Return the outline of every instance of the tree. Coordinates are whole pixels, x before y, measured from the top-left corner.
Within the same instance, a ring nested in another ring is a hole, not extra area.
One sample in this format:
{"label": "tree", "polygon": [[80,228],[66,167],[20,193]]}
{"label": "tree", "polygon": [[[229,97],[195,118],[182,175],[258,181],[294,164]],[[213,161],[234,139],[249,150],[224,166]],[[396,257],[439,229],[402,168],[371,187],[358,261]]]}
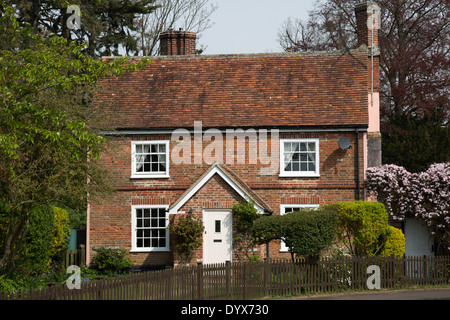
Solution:
{"label": "tree", "polygon": [[71,1],[69,5],[77,5],[80,10],[80,25],[74,29],[71,24],[71,17],[79,12],[68,10],[69,2],[62,0],[45,1],[39,0],[18,0],[11,1],[5,0],[6,4],[13,6],[18,16],[18,20],[21,25],[28,23],[32,26],[34,34],[41,33],[48,34],[52,33],[71,41],[75,41],[80,44],[87,40],[88,45],[84,50],[90,55],[105,56],[120,55],[120,48],[127,54],[137,54],[137,26],[136,19],[141,15],[149,14],[157,7],[153,5],[154,0],[104,0],[100,1],[82,0]]}
{"label": "tree", "polygon": [[0,202],[4,207],[4,212],[8,213],[8,224],[4,232],[4,245],[0,259],[0,270],[13,271],[17,257],[27,233],[31,211],[36,207],[51,205],[54,202],[87,203],[89,193],[91,199],[112,189],[110,185],[104,181],[105,171],[96,160],[104,145],[104,138],[98,135],[99,127],[95,127],[86,117],[93,109],[98,112],[100,108],[93,108],[84,95],[86,89],[93,87],[99,79],[113,75],[120,76],[145,65],[148,61],[124,64],[127,59],[120,59],[107,63],[82,54],[84,47],[73,42],[67,43],[66,39],[53,35],[46,37],[40,34],[34,34],[31,25],[20,26],[13,8],[2,3],[2,11],[0,19],[0,67],[3,72],[0,75]]}
{"label": "tree", "polygon": [[[404,1],[379,0],[382,16],[379,40],[381,51],[380,67],[381,103],[381,130],[383,137],[383,162],[406,166],[408,170],[420,170],[428,167],[431,163],[448,161],[450,157],[448,150],[440,152],[441,145],[436,144],[426,145],[436,159],[425,158],[409,167],[409,162],[403,159],[417,158],[421,153],[413,144],[399,148],[401,140],[413,140],[418,129],[427,134],[433,139],[444,140],[446,145],[450,144],[448,130],[450,115],[449,97],[450,75],[448,71],[450,66],[449,38],[450,34],[450,0],[418,0]],[[309,12],[309,18],[307,22],[287,20],[279,33],[280,44],[287,51],[336,50],[348,51],[349,48],[355,48],[357,43],[356,24],[354,10],[356,4],[364,1],[336,0],[325,0],[317,3],[314,9]]]}
{"label": "tree", "polygon": [[159,7],[154,11],[147,14],[142,14],[138,20],[139,44],[139,51],[144,56],[157,55],[159,52],[159,34],[164,31],[178,27],[182,28],[185,30],[196,32],[198,38],[204,31],[212,26],[210,18],[218,7],[212,4],[208,7],[209,0],[158,0],[154,3]]}

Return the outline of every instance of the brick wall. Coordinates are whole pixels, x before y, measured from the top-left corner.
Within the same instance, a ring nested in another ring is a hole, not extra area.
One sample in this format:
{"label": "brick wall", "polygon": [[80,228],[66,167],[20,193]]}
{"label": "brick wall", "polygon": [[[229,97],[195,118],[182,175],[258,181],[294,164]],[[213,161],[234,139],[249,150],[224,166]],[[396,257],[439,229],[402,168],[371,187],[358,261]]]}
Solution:
{"label": "brick wall", "polygon": [[[211,164],[175,164],[170,161],[170,178],[152,179],[131,179],[131,141],[142,140],[171,140],[171,135],[128,135],[119,137],[108,137],[111,144],[109,151],[101,155],[101,160],[115,178],[115,186],[117,190],[114,194],[104,198],[100,204],[92,204],[90,211],[90,246],[117,246],[131,250],[131,205],[170,205],[209,168]],[[351,201],[356,199],[356,139],[355,132],[313,132],[311,133],[280,133],[279,138],[318,138],[320,149],[320,178],[293,178],[279,177],[279,157],[275,158],[277,171],[271,175],[261,175],[261,168],[268,167],[254,160],[254,154],[248,142],[245,146],[245,164],[235,163],[239,156],[238,152],[234,154],[234,163],[225,164],[236,174],[273,209],[273,214],[280,214],[280,204],[323,204],[341,201]],[[215,175],[179,210],[187,212],[192,208],[195,215],[201,216],[203,209],[212,208],[231,209],[233,203],[240,201],[241,197],[221,178]],[[137,265],[147,264],[152,265],[172,265],[174,257],[172,252],[153,253],[132,253],[131,257]],[[269,247],[271,258],[291,257],[289,254],[279,252],[280,246],[279,242],[272,242]],[[341,150],[338,145],[338,140],[342,135],[351,139],[352,149]],[[359,139],[360,178],[363,178],[363,139]],[[196,252],[192,262],[202,261],[202,246]],[[265,245],[258,248],[258,252],[265,257]],[[170,141],[171,151],[178,142]],[[203,141],[203,150],[210,142]],[[192,161],[196,155],[192,146]],[[363,189],[361,180],[361,198]],[[96,253],[91,251],[91,257]]]}

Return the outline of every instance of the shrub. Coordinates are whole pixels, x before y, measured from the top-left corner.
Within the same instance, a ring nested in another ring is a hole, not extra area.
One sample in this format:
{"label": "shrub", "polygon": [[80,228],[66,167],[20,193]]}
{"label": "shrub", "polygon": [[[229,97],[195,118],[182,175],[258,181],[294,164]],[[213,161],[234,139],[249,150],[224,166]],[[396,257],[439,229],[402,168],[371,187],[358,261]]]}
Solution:
{"label": "shrub", "polygon": [[378,254],[391,230],[388,225],[388,215],[383,204],[377,202],[363,201],[354,201],[352,202],[342,202],[324,206],[327,208],[336,211],[338,216],[338,230],[337,235],[339,240],[347,247],[351,254],[363,256],[369,255],[369,256]]}
{"label": "shrub", "polygon": [[246,256],[248,260],[253,260],[258,259],[253,256],[253,246],[254,242],[251,235],[251,229],[253,225],[254,221],[260,217],[257,210],[254,205],[254,201],[244,201],[242,202],[233,204],[232,212],[233,220],[233,225],[236,229],[233,239],[234,243],[233,244],[235,250],[234,252],[239,260],[240,260],[242,256]]}
{"label": "shrub", "polygon": [[266,243],[276,239],[283,239],[288,247],[292,255],[302,256],[309,258],[316,257],[325,249],[331,245],[336,235],[337,227],[337,216],[335,211],[319,208],[318,210],[310,209],[306,209],[296,212],[292,212],[282,216],[278,215],[263,217],[255,221],[252,228],[252,235],[256,243]]}
{"label": "shrub", "polygon": [[102,248],[104,247],[96,249],[97,253],[93,260],[93,263],[100,273],[109,276],[116,274],[123,274],[129,271],[133,264],[130,258],[126,256],[128,252],[124,249]]}
{"label": "shrub", "polygon": [[382,256],[391,256],[402,257],[405,253],[405,237],[403,233],[400,229],[390,226],[391,232],[389,236],[387,238],[383,248],[380,254]]}
{"label": "shrub", "polygon": [[251,234],[253,239],[255,243],[260,244],[264,244],[269,242],[273,240],[280,239],[282,238],[282,221],[284,216],[276,215],[270,216],[264,216],[254,221],[253,225],[251,229]]}
{"label": "shrub", "polygon": [[32,210],[30,214],[29,230],[26,236],[26,243],[20,259],[21,263],[20,263],[25,269],[27,273],[33,274],[37,274],[48,271],[51,263],[53,230],[54,222],[54,213],[51,207],[46,206],[44,207],[37,207]]}
{"label": "shrub", "polygon": [[19,287],[15,281],[11,279],[5,277],[5,275],[1,275],[0,278],[0,294],[11,293],[15,292]]}
{"label": "shrub", "polygon": [[366,182],[369,191],[377,197],[379,201],[384,203],[389,214],[395,219],[402,220],[408,217],[415,217],[423,220],[431,230],[437,245],[437,252],[440,254],[448,254],[450,251],[450,202],[448,201],[450,192],[450,162],[444,163],[432,164],[426,171],[418,173],[410,173],[405,168],[394,165],[385,165],[368,169]]}
{"label": "shrub", "polygon": [[69,224],[70,226],[69,216],[68,212],[64,209],[57,207],[52,207],[54,215],[53,235],[52,240],[52,248],[51,252],[52,256],[53,256],[63,251],[67,248],[67,241],[70,231]]}
{"label": "shrub", "polygon": [[170,230],[171,238],[174,243],[174,247],[180,256],[182,262],[189,262],[193,255],[193,251],[197,248],[202,244],[202,238],[204,227],[202,221],[190,214],[184,216],[180,216],[177,225],[173,221],[170,226]]}
{"label": "shrub", "polygon": [[337,216],[335,212],[331,210],[324,210],[304,209],[297,212],[292,212],[285,215],[284,214],[282,223],[283,227],[283,237],[286,245],[294,255],[309,258],[317,258],[320,254],[320,253],[331,245],[336,235],[337,229]]}

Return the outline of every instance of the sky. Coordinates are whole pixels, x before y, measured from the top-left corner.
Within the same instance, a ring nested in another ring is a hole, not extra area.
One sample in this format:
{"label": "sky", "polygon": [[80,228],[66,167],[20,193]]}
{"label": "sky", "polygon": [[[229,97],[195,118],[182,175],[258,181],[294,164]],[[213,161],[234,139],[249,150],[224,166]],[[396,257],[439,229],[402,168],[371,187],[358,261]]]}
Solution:
{"label": "sky", "polygon": [[299,18],[303,20],[307,20],[307,11],[311,9],[316,0],[280,0],[276,1],[262,0],[211,0],[211,3],[216,3],[218,7],[211,17],[211,21],[215,24],[209,29],[204,31],[198,41],[200,45],[206,46],[205,54],[262,53],[282,52],[277,35],[284,22],[290,17],[294,19]]}

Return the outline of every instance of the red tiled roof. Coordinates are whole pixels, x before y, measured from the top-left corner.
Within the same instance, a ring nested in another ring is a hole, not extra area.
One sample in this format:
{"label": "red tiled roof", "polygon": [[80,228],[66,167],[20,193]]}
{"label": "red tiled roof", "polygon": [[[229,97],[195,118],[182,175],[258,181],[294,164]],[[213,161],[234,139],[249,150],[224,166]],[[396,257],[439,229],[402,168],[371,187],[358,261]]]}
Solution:
{"label": "red tiled roof", "polygon": [[104,92],[98,96],[99,101],[109,101],[108,111],[118,116],[118,129],[192,128],[195,121],[202,121],[203,128],[241,127],[334,126],[368,126],[367,77],[367,52],[363,50],[355,51],[350,54],[332,53],[315,53],[311,54],[289,53],[278,54],[173,56],[155,57],[145,69],[128,74],[119,79],[111,78],[103,81]]}

